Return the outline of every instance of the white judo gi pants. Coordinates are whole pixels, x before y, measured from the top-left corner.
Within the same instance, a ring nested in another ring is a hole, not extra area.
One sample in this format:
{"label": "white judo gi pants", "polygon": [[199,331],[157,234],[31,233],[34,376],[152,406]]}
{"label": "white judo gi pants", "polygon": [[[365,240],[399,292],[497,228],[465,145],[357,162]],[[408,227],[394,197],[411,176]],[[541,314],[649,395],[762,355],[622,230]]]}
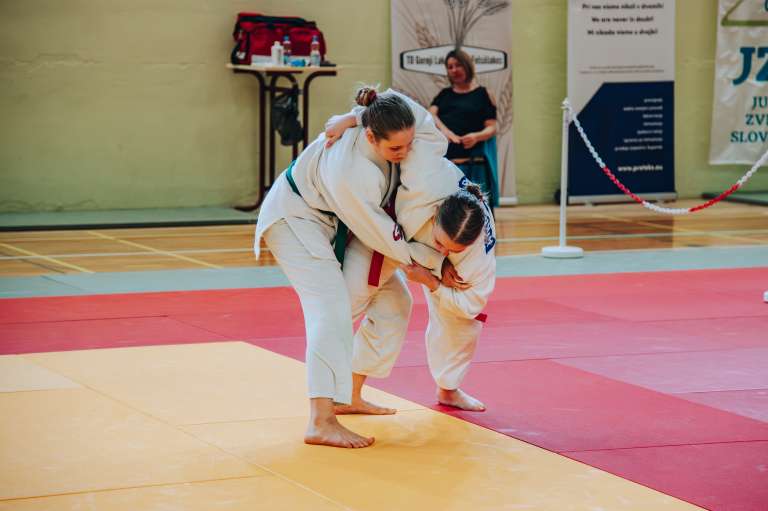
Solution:
{"label": "white judo gi pants", "polygon": [[395,363],[403,344],[406,334],[412,306],[412,297],[402,274],[396,271],[398,266],[394,260],[384,257],[378,288],[367,284],[372,254],[372,250],[355,238],[350,242],[345,255],[343,272],[350,298],[353,320],[356,321],[364,315],[359,327],[354,336],[352,366],[352,370],[356,373],[379,378],[387,377]]}
{"label": "white judo gi pants", "polygon": [[306,336],[306,359],[309,398],[331,398],[335,403],[347,404],[351,403],[352,387],[352,366],[353,325],[349,297],[339,262],[334,258],[330,250],[330,257],[318,257],[310,252],[305,244],[312,246],[323,246],[323,242],[330,247],[332,233],[318,223],[316,233],[311,221],[301,220],[301,241],[285,220],[280,220],[267,229],[263,236],[266,243],[299,297],[304,317]]}
{"label": "white judo gi pants", "polygon": [[[397,271],[397,262],[385,257],[378,287],[368,286],[368,277],[372,251],[354,238],[346,251],[343,274],[348,287],[354,319],[364,316],[354,337],[352,368],[355,373],[380,378],[389,376],[403,345],[406,336],[413,300],[403,275]],[[458,389],[472,360],[483,323],[476,320],[461,318],[441,308],[428,289],[424,288],[429,311],[429,322],[426,333],[427,360],[432,376],[439,387],[449,390]]]}
{"label": "white judo gi pants", "polygon": [[470,319],[453,314],[440,307],[439,302],[426,286],[422,286],[428,307],[429,320],[425,336],[428,362],[431,373],[438,386],[443,389],[452,390],[459,388],[471,364],[482,328],[483,323],[475,319]]}

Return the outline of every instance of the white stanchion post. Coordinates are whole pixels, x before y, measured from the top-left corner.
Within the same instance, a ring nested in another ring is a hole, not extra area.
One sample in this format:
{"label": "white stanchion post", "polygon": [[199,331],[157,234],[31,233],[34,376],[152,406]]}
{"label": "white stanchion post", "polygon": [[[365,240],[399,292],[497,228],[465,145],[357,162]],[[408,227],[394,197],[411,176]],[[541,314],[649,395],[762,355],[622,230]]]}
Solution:
{"label": "white stanchion post", "polygon": [[583,257],[583,248],[566,245],[566,211],[568,196],[567,190],[568,180],[567,172],[568,154],[568,135],[570,120],[568,99],[567,98],[562,102],[563,116],[561,158],[561,173],[560,206],[559,245],[544,247],[541,252],[542,256],[548,258],[579,258]]}

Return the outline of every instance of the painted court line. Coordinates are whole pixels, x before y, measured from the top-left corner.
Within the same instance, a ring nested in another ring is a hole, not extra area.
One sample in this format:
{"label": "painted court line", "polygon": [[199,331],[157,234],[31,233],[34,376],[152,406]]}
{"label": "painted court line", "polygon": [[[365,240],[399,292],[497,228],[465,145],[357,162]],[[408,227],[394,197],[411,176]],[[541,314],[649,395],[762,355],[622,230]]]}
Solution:
{"label": "painted court line", "polygon": [[107,239],[153,252],[164,255],[180,259],[200,265],[215,269],[221,269],[223,267],[188,257],[171,252],[155,249],[151,247],[110,236],[94,231],[87,231],[88,233],[101,238]]}
{"label": "painted court line", "polygon": [[[64,254],[53,254],[48,257],[63,258],[109,257],[112,256],[136,256],[157,255],[157,251],[148,251],[144,252],[118,252],[96,253]],[[245,249],[199,249],[177,250],[171,253],[176,254],[204,254],[227,253],[246,253],[253,252],[253,249],[249,248]],[[47,256],[0,256],[0,260],[26,260],[44,258]],[[264,251],[269,249],[261,249]]]}
{"label": "painted court line", "polygon": [[[576,240],[600,240],[623,239],[652,238],[683,237],[693,237],[705,235],[722,235],[721,237],[733,235],[746,234],[761,234],[768,233],[768,229],[755,229],[753,230],[717,231],[698,232],[700,231],[690,231],[680,232],[674,231],[659,233],[643,233],[621,234],[591,235],[569,235],[567,239]],[[540,241],[551,241],[560,239],[556,236],[549,237],[526,237],[502,238],[497,240],[498,243]],[[744,241],[755,241],[748,238],[732,238]],[[634,251],[639,249],[630,249]]]}
{"label": "painted court line", "polygon": [[[160,232],[166,228],[124,228],[119,230],[127,232],[131,237],[142,238],[163,238],[208,237],[219,236],[253,234],[253,229],[243,230],[236,230],[209,232],[200,232],[196,229],[193,233]],[[37,234],[37,236],[8,236],[8,234],[17,234],[13,232],[9,233],[0,232],[0,240],[8,242],[27,241],[78,241],[91,240],[93,236],[58,236],[54,234],[50,236],[46,236],[46,234],[58,233],[62,231],[24,231],[25,234]],[[202,226],[197,229],[214,229],[216,226]],[[158,232],[135,232],[138,231],[144,231],[150,229]],[[80,233],[88,231],[67,231],[66,232]],[[189,232],[196,228],[185,227]],[[172,229],[182,229],[180,228],[169,228]]]}
{"label": "painted court line", "polygon": [[40,259],[53,263],[57,265],[66,267],[72,269],[79,271],[77,272],[88,273],[93,274],[94,272],[83,267],[68,263],[55,259],[51,257],[45,256],[11,245],[4,243],[0,243],[0,246]]}
{"label": "painted court line", "polygon": [[[700,230],[682,227],[675,224],[674,228],[676,234],[682,235],[684,234],[697,236],[711,236],[738,241],[754,242],[756,240],[726,234],[718,233],[718,231]],[[634,220],[630,222],[627,220],[621,220],[625,222],[657,228],[667,228],[669,227],[662,224],[658,224],[652,221],[646,221]],[[614,219],[619,220],[619,217]]]}

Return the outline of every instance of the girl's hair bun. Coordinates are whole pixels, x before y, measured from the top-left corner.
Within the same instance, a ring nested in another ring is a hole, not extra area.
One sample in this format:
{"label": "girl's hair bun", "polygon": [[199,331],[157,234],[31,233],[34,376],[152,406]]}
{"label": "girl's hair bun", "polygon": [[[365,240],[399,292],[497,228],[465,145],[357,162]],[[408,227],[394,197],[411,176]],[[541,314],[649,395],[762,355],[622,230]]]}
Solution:
{"label": "girl's hair bun", "polygon": [[355,101],[359,105],[366,107],[370,105],[375,100],[377,96],[377,92],[375,88],[370,86],[364,86],[359,89],[356,95]]}

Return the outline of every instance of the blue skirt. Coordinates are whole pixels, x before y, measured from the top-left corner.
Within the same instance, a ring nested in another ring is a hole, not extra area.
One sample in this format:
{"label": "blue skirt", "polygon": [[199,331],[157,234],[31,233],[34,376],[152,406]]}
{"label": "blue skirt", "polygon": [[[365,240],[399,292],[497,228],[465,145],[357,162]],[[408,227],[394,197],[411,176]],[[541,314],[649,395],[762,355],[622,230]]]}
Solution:
{"label": "blue skirt", "polygon": [[490,167],[487,162],[471,162],[457,164],[457,166],[471,182],[479,185],[489,204],[492,204],[493,196],[492,192],[493,188],[493,179]]}

